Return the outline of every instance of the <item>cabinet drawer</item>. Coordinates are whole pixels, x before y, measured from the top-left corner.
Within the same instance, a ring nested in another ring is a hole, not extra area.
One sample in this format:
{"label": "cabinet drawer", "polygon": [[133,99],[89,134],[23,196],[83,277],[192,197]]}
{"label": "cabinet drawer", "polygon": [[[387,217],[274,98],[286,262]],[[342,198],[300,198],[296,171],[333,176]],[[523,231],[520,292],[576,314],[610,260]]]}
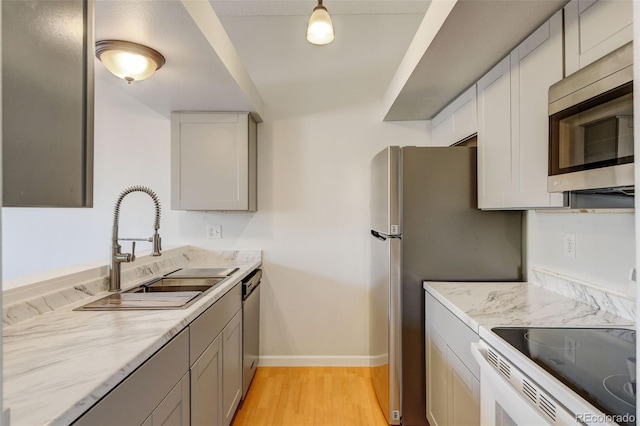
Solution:
{"label": "cabinet drawer", "polygon": [[241,292],[241,283],[235,286],[213,305],[191,323],[190,327],[190,352],[189,357],[191,366],[195,362],[216,337],[223,330],[226,325],[242,307]]}
{"label": "cabinet drawer", "polygon": [[432,296],[428,292],[426,295],[426,309],[427,321],[431,326],[442,338],[446,343],[455,353],[460,360],[472,373],[478,380],[480,376],[479,366],[471,354],[470,343],[479,341],[479,336],[471,329]]}

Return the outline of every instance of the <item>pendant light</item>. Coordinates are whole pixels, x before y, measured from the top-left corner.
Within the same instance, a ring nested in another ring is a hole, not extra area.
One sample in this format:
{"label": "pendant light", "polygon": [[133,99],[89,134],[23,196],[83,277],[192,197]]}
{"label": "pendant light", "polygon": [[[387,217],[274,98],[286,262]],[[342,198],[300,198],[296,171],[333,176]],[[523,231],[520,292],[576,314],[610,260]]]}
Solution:
{"label": "pendant light", "polygon": [[318,5],[314,8],[309,20],[307,31],[307,41],[313,44],[320,45],[325,45],[334,41],[335,36],[331,18],[326,8],[322,4],[322,0],[318,0]]}
{"label": "pendant light", "polygon": [[165,58],[158,52],[146,46],[126,41],[116,40],[103,40],[96,42],[96,56],[103,64],[108,71],[120,78],[124,79],[129,83],[146,79],[163,66],[165,62]]}

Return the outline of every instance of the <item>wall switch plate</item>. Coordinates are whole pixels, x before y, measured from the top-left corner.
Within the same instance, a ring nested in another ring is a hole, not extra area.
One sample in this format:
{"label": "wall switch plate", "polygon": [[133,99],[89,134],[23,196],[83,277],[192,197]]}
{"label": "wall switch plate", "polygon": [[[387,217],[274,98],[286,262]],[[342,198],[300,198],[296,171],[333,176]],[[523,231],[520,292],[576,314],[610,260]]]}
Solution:
{"label": "wall switch plate", "polygon": [[576,255],[575,253],[576,247],[575,234],[569,233],[565,233],[563,239],[563,251],[566,257],[575,259]]}
{"label": "wall switch plate", "polygon": [[221,237],[221,225],[209,225],[206,228],[207,239],[220,239]]}

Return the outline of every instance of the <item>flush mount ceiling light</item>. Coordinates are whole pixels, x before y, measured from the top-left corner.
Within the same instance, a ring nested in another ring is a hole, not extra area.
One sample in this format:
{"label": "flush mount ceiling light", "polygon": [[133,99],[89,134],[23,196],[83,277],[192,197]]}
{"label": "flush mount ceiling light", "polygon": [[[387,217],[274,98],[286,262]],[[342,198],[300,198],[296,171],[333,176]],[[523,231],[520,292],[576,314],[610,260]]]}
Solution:
{"label": "flush mount ceiling light", "polygon": [[130,42],[118,40],[103,40],[96,42],[96,56],[103,64],[108,71],[120,78],[126,80],[129,84],[133,81],[138,81],[146,79],[163,66],[165,62],[165,58],[158,52],[146,46]]}
{"label": "flush mount ceiling light", "polygon": [[326,8],[322,4],[322,0],[318,0],[318,5],[314,8],[309,20],[307,31],[307,41],[313,44],[320,45],[325,45],[334,41],[334,31],[331,18]]}

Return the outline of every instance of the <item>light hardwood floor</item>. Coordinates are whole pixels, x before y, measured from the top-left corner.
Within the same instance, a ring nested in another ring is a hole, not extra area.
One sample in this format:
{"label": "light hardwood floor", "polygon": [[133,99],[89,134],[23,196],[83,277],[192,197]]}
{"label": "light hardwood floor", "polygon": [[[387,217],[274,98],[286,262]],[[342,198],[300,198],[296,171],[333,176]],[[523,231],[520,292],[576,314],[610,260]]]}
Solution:
{"label": "light hardwood floor", "polygon": [[259,367],[247,396],[236,416],[233,426],[378,426],[387,425],[374,393],[368,368],[360,367]]}

